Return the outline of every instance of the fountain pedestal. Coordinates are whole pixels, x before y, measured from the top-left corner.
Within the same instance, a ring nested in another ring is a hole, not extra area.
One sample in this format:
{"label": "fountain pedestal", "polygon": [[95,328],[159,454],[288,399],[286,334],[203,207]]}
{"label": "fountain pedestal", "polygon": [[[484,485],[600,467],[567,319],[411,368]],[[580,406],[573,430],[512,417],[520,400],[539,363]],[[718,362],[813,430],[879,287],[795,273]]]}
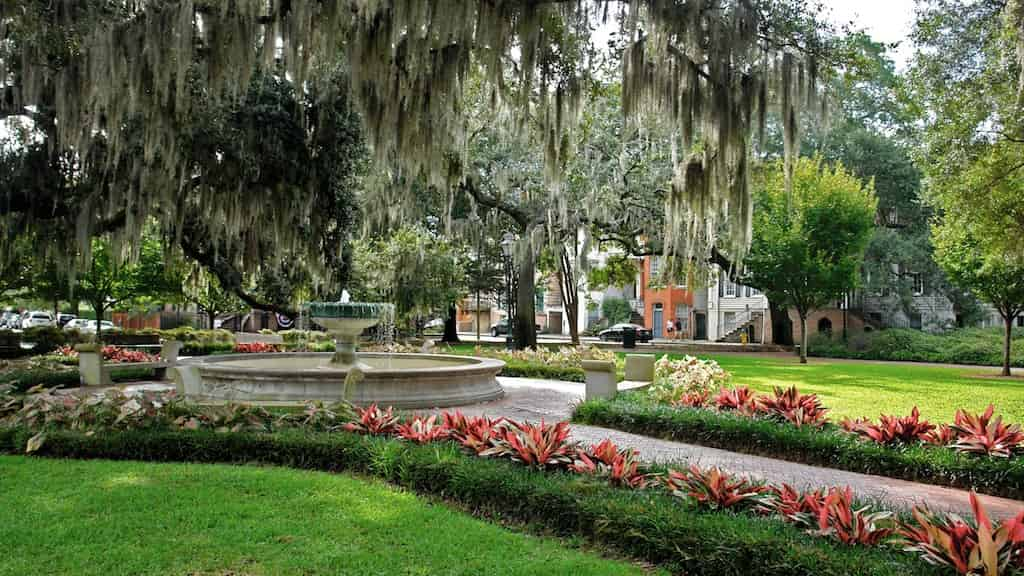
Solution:
{"label": "fountain pedestal", "polygon": [[341,368],[348,367],[367,368],[358,362],[357,347],[359,337],[364,330],[378,324],[382,316],[393,311],[393,305],[384,303],[320,302],[310,304],[310,314],[313,320],[327,329],[335,339],[336,351],[330,362]]}

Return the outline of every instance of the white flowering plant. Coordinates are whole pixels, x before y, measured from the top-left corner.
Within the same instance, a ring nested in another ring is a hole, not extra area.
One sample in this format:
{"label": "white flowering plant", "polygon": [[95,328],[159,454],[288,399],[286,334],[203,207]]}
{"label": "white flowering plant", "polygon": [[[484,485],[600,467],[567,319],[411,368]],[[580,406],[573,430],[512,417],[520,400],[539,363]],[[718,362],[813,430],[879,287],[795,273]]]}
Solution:
{"label": "white flowering plant", "polygon": [[671,403],[677,402],[686,395],[709,395],[724,385],[730,379],[730,374],[720,367],[716,361],[702,359],[688,355],[681,359],[673,360],[666,355],[660,358],[655,364],[654,382],[648,389],[648,393],[655,401]]}

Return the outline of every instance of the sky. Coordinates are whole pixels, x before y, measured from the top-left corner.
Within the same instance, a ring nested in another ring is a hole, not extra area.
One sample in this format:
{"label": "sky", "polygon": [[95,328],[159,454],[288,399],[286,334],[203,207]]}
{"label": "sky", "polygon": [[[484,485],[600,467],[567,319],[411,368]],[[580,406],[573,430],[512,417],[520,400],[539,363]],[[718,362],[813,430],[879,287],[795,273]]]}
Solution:
{"label": "sky", "polygon": [[891,55],[899,70],[904,69],[912,53],[912,46],[908,37],[912,29],[914,20],[914,0],[822,0],[832,10],[832,20],[838,24],[852,23],[854,29],[863,28],[877,41],[888,43],[901,42],[900,46]]}

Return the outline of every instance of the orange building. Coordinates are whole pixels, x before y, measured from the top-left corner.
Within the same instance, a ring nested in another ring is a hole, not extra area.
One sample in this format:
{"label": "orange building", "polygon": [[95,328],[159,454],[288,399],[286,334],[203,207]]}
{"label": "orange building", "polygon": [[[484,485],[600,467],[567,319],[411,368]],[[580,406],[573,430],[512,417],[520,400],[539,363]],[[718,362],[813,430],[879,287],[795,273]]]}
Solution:
{"label": "orange building", "polygon": [[[644,258],[640,274],[641,278],[640,288],[644,305],[644,317],[645,325],[652,330],[655,338],[692,338],[691,333],[694,295],[683,286],[668,286],[656,289],[650,288],[652,278],[657,279],[662,256],[649,256]],[[668,320],[674,322],[678,318],[682,326],[681,334],[668,334],[666,328]]]}

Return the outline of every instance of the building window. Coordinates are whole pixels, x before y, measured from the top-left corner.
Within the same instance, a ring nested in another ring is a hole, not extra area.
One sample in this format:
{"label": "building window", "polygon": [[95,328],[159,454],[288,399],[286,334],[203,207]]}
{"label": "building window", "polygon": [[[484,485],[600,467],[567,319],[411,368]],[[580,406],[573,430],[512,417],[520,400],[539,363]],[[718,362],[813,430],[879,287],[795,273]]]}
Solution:
{"label": "building window", "polygon": [[910,328],[918,330],[922,330],[922,316],[919,312],[914,312],[909,314],[909,320]]}
{"label": "building window", "polygon": [[832,323],[830,319],[826,317],[822,317],[817,324],[817,330],[819,333],[826,334],[831,336],[832,330]]}
{"label": "building window", "polygon": [[1024,315],[1019,315],[1017,318],[1017,326],[1020,327],[1024,327]]}
{"label": "building window", "polygon": [[722,283],[723,281],[724,291],[723,295],[726,297],[736,297],[738,293],[737,284],[727,277],[729,276],[723,274]]}
{"label": "building window", "polygon": [[650,273],[652,278],[657,277],[660,273],[661,264],[662,256],[652,256],[650,262]]}
{"label": "building window", "polygon": [[675,312],[675,318],[679,320],[681,327],[681,331],[688,331],[689,306],[683,304],[677,304]]}
{"label": "building window", "polygon": [[921,273],[911,273],[910,275],[912,280],[913,294],[916,296],[920,296],[924,294],[924,290],[923,277]]}

